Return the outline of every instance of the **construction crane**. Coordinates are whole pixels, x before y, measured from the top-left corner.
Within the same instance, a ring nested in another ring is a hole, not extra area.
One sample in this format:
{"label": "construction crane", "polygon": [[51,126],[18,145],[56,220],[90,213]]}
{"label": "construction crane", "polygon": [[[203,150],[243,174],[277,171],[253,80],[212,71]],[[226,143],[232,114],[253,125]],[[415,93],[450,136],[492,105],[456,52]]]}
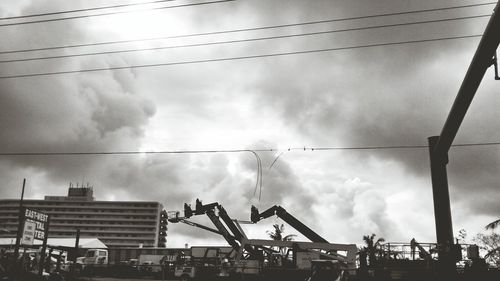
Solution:
{"label": "construction crane", "polygon": [[298,231],[307,238],[313,242],[322,243],[329,243],[328,241],[319,235],[296,218],[285,210],[283,207],[276,205],[272,207],[261,213],[259,213],[258,208],[252,205],[251,208],[251,222],[256,223],[262,219],[265,219],[275,215],[282,219],[288,224]]}

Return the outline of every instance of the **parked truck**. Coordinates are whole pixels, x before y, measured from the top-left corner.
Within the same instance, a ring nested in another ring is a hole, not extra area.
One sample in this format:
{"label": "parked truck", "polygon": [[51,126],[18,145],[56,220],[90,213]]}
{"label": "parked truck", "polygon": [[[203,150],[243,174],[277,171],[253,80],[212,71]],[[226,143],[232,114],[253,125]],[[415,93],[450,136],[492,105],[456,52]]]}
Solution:
{"label": "parked truck", "polygon": [[153,275],[154,276],[158,276],[161,274],[162,270],[162,263],[164,259],[165,255],[157,254],[140,254],[139,257],[138,262],[138,266],[139,274],[143,276]]}
{"label": "parked truck", "polygon": [[77,257],[75,267],[76,270],[82,273],[87,274],[93,274],[103,272],[107,269],[108,261],[108,251],[105,249],[88,249],[83,257]]}

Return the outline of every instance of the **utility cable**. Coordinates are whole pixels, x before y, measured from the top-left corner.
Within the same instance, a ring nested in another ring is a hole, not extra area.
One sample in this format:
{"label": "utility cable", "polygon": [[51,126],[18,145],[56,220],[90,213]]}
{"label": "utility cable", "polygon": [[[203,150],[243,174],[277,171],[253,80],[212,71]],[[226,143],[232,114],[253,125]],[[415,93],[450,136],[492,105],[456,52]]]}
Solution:
{"label": "utility cable", "polygon": [[0,76],[0,79],[5,79],[22,78],[44,76],[62,75],[66,74],[85,73],[107,71],[114,70],[135,69],[142,68],[159,67],[183,65],[230,61],[264,58],[315,53],[327,52],[375,47],[410,44],[418,43],[431,42],[481,37],[483,35],[465,35],[463,36],[457,36],[428,39],[414,40],[394,42],[369,44],[330,48],[317,49],[298,51],[264,54],[232,57],[196,60],[148,64],[144,64],[125,66],[120,66],[100,68],[95,68],[75,70],[44,72],[25,74],[19,74]]}
{"label": "utility cable", "polygon": [[156,47],[107,51],[63,55],[39,57],[16,59],[0,60],[0,63],[8,63],[32,61],[78,57],[86,56],[103,55],[149,51],[194,47],[219,45],[251,42],[299,37],[347,32],[384,28],[405,26],[421,24],[444,22],[479,18],[492,16],[490,13],[485,15],[479,15],[460,17],[441,19],[421,21],[401,23],[370,26],[322,31],[301,33],[253,38],[242,39],[238,40],[219,41],[203,43],[176,45]]}
{"label": "utility cable", "polygon": [[23,52],[40,51],[60,49],[96,46],[102,45],[115,44],[140,42],[169,39],[173,39],[211,35],[215,35],[233,33],[251,31],[255,31],[271,29],[290,27],[328,23],[351,20],[399,15],[428,12],[463,8],[496,4],[495,2],[469,5],[455,6],[441,8],[418,10],[404,12],[377,14],[362,16],[341,18],[297,23],[277,25],[266,26],[228,30],[217,31],[178,35],[170,36],[145,38],[139,39],[121,40],[101,42],[57,46],[26,49],[14,50],[8,50],[0,51],[0,54],[15,53]]}
{"label": "utility cable", "polygon": [[57,18],[38,20],[28,21],[24,22],[6,23],[0,24],[0,27],[22,25],[38,23],[42,23],[59,21],[86,18],[112,15],[129,13],[133,13],[145,11],[162,10],[166,9],[186,7],[197,6],[212,4],[217,4],[227,2],[232,2],[238,0],[218,0],[216,1],[204,2],[196,3],[184,4],[172,6],[156,7],[145,9],[129,11],[121,11],[109,12],[97,14],[83,15],[73,16],[61,18]]}
{"label": "utility cable", "polygon": [[[340,150],[372,150],[405,149],[417,149],[428,148],[428,145],[397,145],[395,146],[373,146],[351,147],[301,147],[289,148],[288,151],[295,150],[304,150],[317,151]],[[486,142],[482,143],[472,143],[456,144],[450,145],[453,147],[462,147],[485,146],[495,146],[500,145],[500,142]]]}
{"label": "utility cable", "polygon": [[[258,188],[260,185],[260,191],[262,188],[262,168],[261,159],[257,152],[255,152],[260,150],[249,150],[249,152],[253,153],[256,158],[257,162],[257,176],[256,183],[253,196],[255,196]],[[260,200],[260,193],[259,195],[259,202]]]}
{"label": "utility cable", "polygon": [[281,156],[282,156],[283,153],[284,155],[284,151],[283,151],[276,157],[275,158],[272,162],[268,168],[270,170]]}
{"label": "utility cable", "polygon": [[152,1],[136,3],[122,4],[113,5],[109,6],[104,6],[87,8],[68,10],[63,11],[49,12],[34,14],[21,15],[17,16],[5,17],[0,18],[0,20],[8,20],[26,18],[44,16],[56,15],[68,13],[85,12],[106,9],[121,8],[135,6],[154,4],[177,1],[178,0],[158,0],[156,1]]}
{"label": "utility cable", "polygon": [[[286,149],[261,148],[255,149],[234,149],[212,150],[175,150],[153,151],[108,151],[86,152],[0,152],[0,156],[72,156],[95,155],[129,155],[152,154],[200,154],[223,153],[234,153],[249,152],[257,154],[256,152],[270,152],[291,151],[295,150],[312,151],[344,150],[377,150],[400,149],[421,149],[428,148],[428,145],[393,145],[391,146],[368,146],[346,147],[293,147]],[[490,146],[496,146],[500,145],[500,142],[478,142],[476,143],[463,143],[450,145],[453,147],[467,147]]]}

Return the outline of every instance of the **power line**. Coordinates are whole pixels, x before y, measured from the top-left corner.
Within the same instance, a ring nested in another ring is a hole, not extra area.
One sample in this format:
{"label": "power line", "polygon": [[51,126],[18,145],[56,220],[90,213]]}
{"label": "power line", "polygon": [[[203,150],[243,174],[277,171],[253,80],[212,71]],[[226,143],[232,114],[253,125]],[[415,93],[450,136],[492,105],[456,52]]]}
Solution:
{"label": "power line", "polygon": [[288,38],[337,33],[373,29],[406,26],[421,24],[434,23],[479,18],[492,16],[488,14],[486,15],[480,15],[460,17],[441,19],[421,21],[392,24],[388,24],[372,26],[321,31],[295,34],[273,36],[253,38],[237,40],[219,41],[204,43],[190,44],[156,47],[108,51],[74,54],[51,56],[18,59],[0,60],[0,63],[6,63],[21,62],[41,60],[56,59],[78,57],[86,56],[103,55],[148,51],[171,49],[194,47],[220,45],[226,44],[241,43]]}
{"label": "power line", "polygon": [[185,4],[172,6],[157,7],[145,9],[129,11],[123,11],[109,12],[97,14],[85,15],[73,16],[61,18],[46,19],[22,22],[10,23],[0,24],[0,27],[20,25],[30,24],[37,23],[41,23],[58,21],[67,20],[78,19],[102,16],[105,16],[119,14],[132,13],[144,11],[158,10],[175,8],[195,6],[198,6],[210,4],[216,4],[220,3],[238,1],[236,0],[216,0],[218,1],[205,2]]}
{"label": "power line", "polygon": [[15,153],[0,153],[0,156],[71,156],[94,155],[124,155],[147,154],[200,154],[223,153],[229,153],[252,152],[272,152],[272,149],[236,149],[234,150],[184,150],[162,151],[126,151],[94,152],[37,152]]}
{"label": "power line", "polygon": [[[212,150],[176,150],[154,151],[111,151],[89,152],[0,152],[0,156],[71,156],[94,155],[126,155],[149,154],[200,154],[223,153],[231,153],[250,152],[255,154],[257,152],[271,152],[294,151],[298,150],[309,151],[347,150],[380,150],[403,149],[421,149],[428,148],[428,145],[396,145],[394,146],[369,146],[347,147],[296,147],[285,149],[262,148],[254,149],[234,149]],[[500,145],[500,142],[479,142],[477,143],[465,143],[452,145],[452,147],[465,147],[488,146],[496,146]]]}
{"label": "power line", "polygon": [[182,65],[205,63],[252,59],[273,57],[295,55],[315,53],[336,51],[345,50],[365,48],[408,44],[430,42],[471,38],[477,37],[481,37],[481,35],[467,35],[463,36],[444,37],[429,39],[415,40],[395,42],[361,45],[342,47],[318,49],[299,51],[265,54],[233,57],[198,60],[185,61],[161,63],[111,67],[103,68],[96,68],[76,70],[46,72],[0,76],[0,79],[24,78],[28,77],[47,76],[81,73],[97,72],[114,70],[133,69],[141,68],[158,67]]}
{"label": "power line", "polygon": [[376,14],[363,16],[339,18],[333,19],[286,24],[237,29],[207,32],[168,36],[145,38],[140,39],[122,40],[111,41],[92,43],[88,43],[68,45],[47,47],[36,48],[16,50],[12,50],[0,51],[0,54],[17,53],[24,52],[41,51],[70,48],[86,47],[103,45],[127,43],[151,41],[157,40],[174,39],[212,35],[216,35],[241,32],[262,30],[309,25],[338,22],[342,21],[362,19],[379,17],[427,12],[447,10],[464,8],[496,4],[496,2],[490,2],[488,3],[454,6],[440,8],[417,10],[392,13]]}
{"label": "power line", "polygon": [[[299,147],[289,148],[288,151],[295,150],[304,150],[317,151],[340,150],[381,150],[404,149],[417,149],[428,148],[428,145],[398,145],[396,146],[375,146],[353,147]],[[457,144],[451,145],[454,147],[462,147],[485,146],[495,146],[500,145],[500,142],[485,142],[481,143],[469,143]]]}
{"label": "power line", "polygon": [[68,10],[63,11],[49,12],[35,14],[19,15],[21,16],[4,17],[0,18],[0,20],[8,20],[26,18],[43,16],[56,15],[68,13],[85,12],[106,9],[119,8],[135,6],[154,4],[160,3],[178,1],[176,0],[156,0],[158,1],[153,1],[137,3],[121,4],[108,6],[104,6],[87,8]]}

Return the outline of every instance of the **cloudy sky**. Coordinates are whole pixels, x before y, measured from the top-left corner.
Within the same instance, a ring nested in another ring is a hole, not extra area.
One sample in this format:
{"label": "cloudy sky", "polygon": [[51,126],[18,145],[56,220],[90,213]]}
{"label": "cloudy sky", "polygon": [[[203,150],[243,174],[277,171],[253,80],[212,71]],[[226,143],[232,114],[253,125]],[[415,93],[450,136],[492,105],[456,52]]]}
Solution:
{"label": "cloudy sky", "polygon": [[[22,178],[27,178],[26,198],[66,194],[69,183],[90,183],[98,200],[140,200],[161,201],[167,210],[181,210],[184,202],[194,202],[197,197],[206,202],[219,201],[234,218],[248,220],[251,204],[264,209],[276,204],[281,205],[331,242],[359,243],[363,235],[374,233],[390,241],[435,241],[435,233],[428,153],[427,148],[370,150],[312,150],[307,148],[426,145],[428,136],[439,134],[479,41],[479,37],[242,59],[226,59],[482,34],[489,17],[483,17],[401,26],[221,44],[210,43],[423,21],[430,21],[492,14],[493,5],[331,22],[327,20],[483,3],[490,3],[483,0],[314,0],[239,0],[192,6],[200,0],[179,0],[154,4],[39,17],[0,20],[0,61],[106,52],[116,53],[0,63],[0,149],[2,153],[30,152],[163,151],[192,150],[273,150],[258,153],[262,164],[262,190],[254,195],[258,167],[255,155],[249,152],[181,154],[50,156],[0,156],[1,198],[19,198]],[[482,231],[487,223],[500,216],[500,195],[498,191],[500,155],[498,146],[452,147],[448,167],[454,231],[464,228],[472,234]],[[495,82],[489,69],[454,143],[483,143],[500,141],[499,82]],[[140,2],[125,0],[38,0],[0,1],[0,18]],[[225,243],[218,236],[186,226],[170,224],[168,246]],[[257,225],[244,226],[250,237],[265,237],[265,230],[281,220],[272,218]],[[132,42],[21,52],[9,51],[133,40]],[[54,21],[43,21],[47,19],[135,10],[131,12]],[[114,51],[144,49],[202,44],[206,45],[118,53]],[[327,21],[323,23],[254,30],[259,27],[294,24]],[[198,34],[253,28],[253,30],[205,35]],[[37,76],[28,75],[71,71],[71,73]],[[39,20],[44,22],[12,25],[8,24]],[[121,68],[112,70],[77,72],[82,70]],[[207,218],[196,218],[199,222],[210,224]],[[208,60],[212,62],[171,64]],[[160,40],[135,40],[167,37]],[[158,66],[128,68],[153,64]]]}

